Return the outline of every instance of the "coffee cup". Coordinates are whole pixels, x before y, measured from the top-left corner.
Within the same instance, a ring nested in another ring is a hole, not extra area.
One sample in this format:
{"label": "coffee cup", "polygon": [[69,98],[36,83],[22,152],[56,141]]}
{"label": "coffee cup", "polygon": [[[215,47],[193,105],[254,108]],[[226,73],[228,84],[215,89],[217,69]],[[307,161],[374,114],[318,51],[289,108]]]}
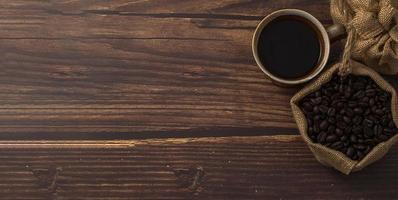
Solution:
{"label": "coffee cup", "polygon": [[294,9],[282,9],[274,12],[263,19],[256,28],[252,41],[252,49],[255,60],[257,64],[266,75],[274,84],[285,86],[292,86],[302,84],[311,80],[317,76],[325,67],[329,58],[331,41],[334,41],[345,34],[345,27],[339,24],[336,24],[326,28],[321,24],[321,22],[312,15],[302,10]]}

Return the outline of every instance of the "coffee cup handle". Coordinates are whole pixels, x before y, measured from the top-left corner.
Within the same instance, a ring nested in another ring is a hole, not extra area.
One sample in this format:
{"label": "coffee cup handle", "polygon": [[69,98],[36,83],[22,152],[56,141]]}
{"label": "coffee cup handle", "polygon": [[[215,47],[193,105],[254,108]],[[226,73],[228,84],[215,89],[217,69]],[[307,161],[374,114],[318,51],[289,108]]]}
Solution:
{"label": "coffee cup handle", "polygon": [[346,30],[344,26],[340,24],[335,24],[330,26],[326,29],[329,37],[332,42],[343,38],[346,34]]}

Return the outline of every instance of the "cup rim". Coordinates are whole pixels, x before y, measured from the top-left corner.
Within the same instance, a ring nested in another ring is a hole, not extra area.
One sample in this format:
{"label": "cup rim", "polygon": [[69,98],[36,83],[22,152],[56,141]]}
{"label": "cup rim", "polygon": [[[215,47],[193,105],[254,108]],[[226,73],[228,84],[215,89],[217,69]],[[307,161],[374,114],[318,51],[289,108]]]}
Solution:
{"label": "cup rim", "polygon": [[[325,67],[329,57],[330,51],[330,39],[327,32],[325,28],[319,20],[309,13],[305,11],[297,9],[282,9],[273,12],[265,17],[258,25],[253,35],[252,42],[252,52],[254,57],[257,64],[260,68],[271,80],[284,85],[296,85],[304,83],[309,81],[316,77]],[[258,41],[261,31],[272,21],[278,17],[282,16],[286,16],[286,15],[303,17],[312,23],[319,31],[322,37],[323,47],[322,52],[323,50],[323,55],[322,59],[319,63],[315,70],[302,78],[297,79],[293,80],[285,79],[278,77],[269,72],[263,65],[259,58],[257,50],[258,45]]]}

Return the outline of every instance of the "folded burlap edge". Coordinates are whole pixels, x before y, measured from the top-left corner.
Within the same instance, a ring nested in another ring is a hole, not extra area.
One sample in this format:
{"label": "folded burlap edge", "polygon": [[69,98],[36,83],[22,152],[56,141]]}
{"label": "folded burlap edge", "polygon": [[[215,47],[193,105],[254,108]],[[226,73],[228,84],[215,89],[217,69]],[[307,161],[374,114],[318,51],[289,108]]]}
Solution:
{"label": "folded burlap edge", "polygon": [[[308,136],[307,131],[308,128],[306,119],[304,114],[299,107],[299,101],[311,93],[317,90],[331,79],[333,74],[336,73],[340,66],[339,62],[329,69],[314,81],[309,84],[293,96],[290,102],[294,118],[298,127],[300,134],[318,161],[324,165],[332,167],[343,173],[348,175],[352,172],[360,170],[383,157],[388,151],[394,143],[398,142],[398,134],[388,140],[377,145],[360,161],[356,161],[352,160],[342,153],[338,151],[329,148],[320,144],[314,143],[311,140]],[[398,127],[398,101],[397,94],[394,88],[387,82],[376,72],[360,63],[355,61],[351,61],[352,69],[352,74],[358,75],[369,76],[384,90],[392,94],[392,110],[393,120]]]}

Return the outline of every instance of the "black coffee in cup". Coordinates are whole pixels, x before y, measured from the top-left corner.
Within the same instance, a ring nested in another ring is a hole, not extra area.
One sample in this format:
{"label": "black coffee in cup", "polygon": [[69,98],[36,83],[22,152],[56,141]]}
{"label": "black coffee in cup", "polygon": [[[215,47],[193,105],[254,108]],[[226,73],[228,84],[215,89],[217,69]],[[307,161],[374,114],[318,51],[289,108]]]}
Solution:
{"label": "black coffee in cup", "polygon": [[292,80],[301,78],[312,73],[318,66],[321,56],[322,44],[320,38],[321,38],[320,34],[311,22],[307,21],[306,19],[295,16],[279,16],[268,24],[261,32],[259,37],[257,49],[259,58],[262,64],[270,73],[279,78]]}

